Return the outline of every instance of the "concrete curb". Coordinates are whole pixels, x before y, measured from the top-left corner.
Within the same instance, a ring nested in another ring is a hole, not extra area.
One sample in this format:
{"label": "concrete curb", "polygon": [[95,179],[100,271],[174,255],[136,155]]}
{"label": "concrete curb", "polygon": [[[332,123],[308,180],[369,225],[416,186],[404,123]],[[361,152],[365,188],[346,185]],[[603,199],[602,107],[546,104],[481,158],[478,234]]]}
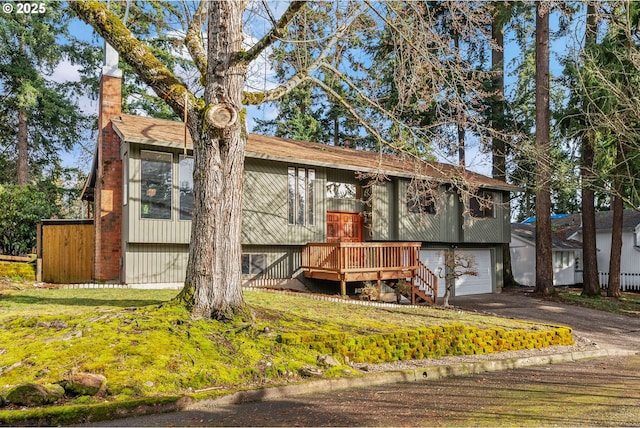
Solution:
{"label": "concrete curb", "polygon": [[421,382],[451,377],[513,369],[557,363],[561,363],[587,359],[617,356],[624,356],[637,355],[635,351],[619,349],[603,349],[599,350],[571,352],[530,357],[517,357],[498,360],[488,360],[439,366],[430,366],[421,368],[366,374],[362,377],[311,381],[306,383],[239,392],[229,395],[213,399],[204,399],[186,404],[182,410],[206,410],[225,405],[238,404],[255,401],[272,400],[307,394],[334,391],[403,382]]}

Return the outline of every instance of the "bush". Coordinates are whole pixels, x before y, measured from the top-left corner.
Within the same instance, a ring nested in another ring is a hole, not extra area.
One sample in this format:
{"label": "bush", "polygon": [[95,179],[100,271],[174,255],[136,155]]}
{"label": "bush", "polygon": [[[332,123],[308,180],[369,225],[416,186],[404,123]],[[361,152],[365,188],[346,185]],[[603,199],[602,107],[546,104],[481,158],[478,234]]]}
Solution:
{"label": "bush", "polygon": [[39,190],[34,186],[0,185],[0,223],[0,254],[18,255],[30,253],[36,244],[36,226],[44,218],[51,218],[57,211],[57,206],[49,200],[46,193]]}

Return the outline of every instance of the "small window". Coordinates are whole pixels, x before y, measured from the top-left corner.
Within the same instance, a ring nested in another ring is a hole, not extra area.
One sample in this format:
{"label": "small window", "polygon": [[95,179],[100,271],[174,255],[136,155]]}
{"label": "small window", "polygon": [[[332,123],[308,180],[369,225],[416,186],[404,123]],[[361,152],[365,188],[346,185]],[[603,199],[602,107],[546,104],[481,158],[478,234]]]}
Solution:
{"label": "small window", "polygon": [[437,214],[437,208],[436,203],[438,195],[438,185],[422,181],[413,181],[409,186],[406,196],[407,211],[416,214]]}
{"label": "small window", "polygon": [[193,171],[194,161],[192,157],[180,156],[179,163],[179,187],[180,197],[179,216],[180,220],[192,220],[193,200]]}
{"label": "small window", "polygon": [[470,212],[472,217],[481,218],[494,218],[494,194],[490,192],[480,191],[475,196],[471,197],[469,206]]}
{"label": "small window", "polygon": [[314,211],[315,195],[314,197],[315,175],[315,170],[302,168],[289,167],[287,177],[288,224],[293,225],[313,225],[315,221]]}
{"label": "small window", "polygon": [[267,259],[266,254],[242,254],[242,275],[258,275],[263,274],[266,270],[266,263]]}
{"label": "small window", "polygon": [[358,190],[356,184],[339,182],[327,182],[326,187],[326,194],[327,198],[336,199],[345,199],[356,200],[358,196]]}
{"label": "small window", "polygon": [[141,151],[141,217],[149,219],[171,219],[172,195],[172,154],[147,151]]}

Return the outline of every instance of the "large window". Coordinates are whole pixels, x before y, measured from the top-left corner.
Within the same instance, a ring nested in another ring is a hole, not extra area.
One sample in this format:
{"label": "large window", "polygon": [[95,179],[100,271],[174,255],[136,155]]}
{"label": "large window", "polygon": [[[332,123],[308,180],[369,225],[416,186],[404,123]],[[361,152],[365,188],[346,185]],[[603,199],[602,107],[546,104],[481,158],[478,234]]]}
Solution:
{"label": "large window", "polygon": [[172,195],[172,154],[147,151],[141,151],[141,217],[151,219],[171,219]]}
{"label": "large window", "polygon": [[472,217],[481,218],[495,218],[494,203],[494,194],[490,192],[483,191],[479,191],[476,195],[471,197],[470,202],[470,212]]}
{"label": "large window", "polygon": [[179,187],[180,197],[179,216],[180,220],[192,220],[193,200],[193,158],[184,156],[181,155],[179,161]]}
{"label": "large window", "polygon": [[314,211],[314,207],[315,199],[314,195],[315,179],[315,170],[302,168],[288,167],[288,223],[292,225],[314,225],[315,220]]}

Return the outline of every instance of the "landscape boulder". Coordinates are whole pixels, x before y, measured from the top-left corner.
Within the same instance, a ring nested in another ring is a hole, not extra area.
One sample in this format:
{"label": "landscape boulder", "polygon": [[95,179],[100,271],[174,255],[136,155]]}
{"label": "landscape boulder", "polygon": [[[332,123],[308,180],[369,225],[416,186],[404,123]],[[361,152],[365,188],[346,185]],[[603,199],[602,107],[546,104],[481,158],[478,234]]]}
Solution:
{"label": "landscape boulder", "polygon": [[321,365],[327,367],[336,367],[341,365],[342,364],[338,361],[331,355],[323,355],[317,357],[317,362]]}
{"label": "landscape boulder", "polygon": [[24,383],[11,388],[7,393],[5,398],[9,403],[22,406],[39,406],[52,403],[60,399],[64,395],[65,391],[59,384],[49,384],[43,385],[31,383]]}
{"label": "landscape boulder", "polygon": [[66,392],[71,395],[85,395],[92,396],[103,392],[106,388],[106,378],[102,375],[83,372],[75,372],[66,376],[62,383]]}

